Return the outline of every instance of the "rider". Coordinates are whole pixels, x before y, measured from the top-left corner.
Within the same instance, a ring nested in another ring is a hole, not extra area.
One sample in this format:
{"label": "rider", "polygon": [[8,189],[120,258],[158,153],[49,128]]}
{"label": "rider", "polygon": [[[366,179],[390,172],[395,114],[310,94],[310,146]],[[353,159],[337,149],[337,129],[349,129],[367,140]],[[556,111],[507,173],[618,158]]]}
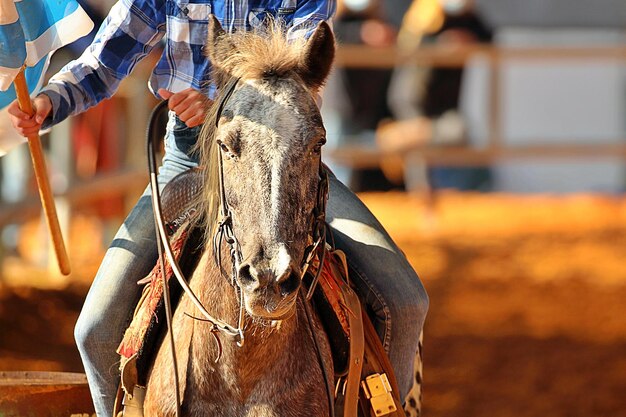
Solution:
{"label": "rider", "polygon": [[[36,113],[32,118],[20,111],[16,101],[9,108],[13,124],[20,134],[28,136],[83,111],[114,94],[121,80],[129,74],[135,65],[164,39],[164,50],[150,77],[149,88],[158,98],[169,99],[169,117],[165,140],[165,154],[159,174],[159,183],[163,186],[176,175],[198,164],[196,155],[191,152],[214,93],[209,86],[210,65],[202,50],[207,35],[208,15],[214,14],[226,30],[249,30],[260,25],[268,13],[285,20],[288,38],[311,35],[317,23],[331,18],[336,6],[334,0],[196,0],[192,2],[177,0],[121,0],[114,5],[91,45],[77,60],[71,62],[52,78],[33,101]],[[349,261],[355,273],[352,278],[376,316],[375,325],[394,368],[403,398],[412,385],[412,369],[419,336],[428,306],[428,299],[422,284],[402,253],[363,203],[331,175],[327,219],[333,230],[336,246],[349,254]],[[141,292],[136,280],[147,275],[157,260],[154,226],[149,191],[145,191],[119,230],[105,256],[88,294],[75,329],[75,335],[98,416],[111,416],[118,383],[118,358],[116,351],[131,313]]]}

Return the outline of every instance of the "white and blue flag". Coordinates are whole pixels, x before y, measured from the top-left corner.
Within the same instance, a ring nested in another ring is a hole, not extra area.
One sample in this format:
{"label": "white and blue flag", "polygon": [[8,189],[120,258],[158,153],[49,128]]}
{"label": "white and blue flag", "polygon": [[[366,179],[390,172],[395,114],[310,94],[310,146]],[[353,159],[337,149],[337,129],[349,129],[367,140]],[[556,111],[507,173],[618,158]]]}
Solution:
{"label": "white and blue flag", "polygon": [[76,0],[0,0],[0,108],[4,107],[16,98],[12,83],[22,66],[26,65],[25,74],[29,90],[33,95],[40,89],[51,53],[87,34],[93,29],[93,23]]}

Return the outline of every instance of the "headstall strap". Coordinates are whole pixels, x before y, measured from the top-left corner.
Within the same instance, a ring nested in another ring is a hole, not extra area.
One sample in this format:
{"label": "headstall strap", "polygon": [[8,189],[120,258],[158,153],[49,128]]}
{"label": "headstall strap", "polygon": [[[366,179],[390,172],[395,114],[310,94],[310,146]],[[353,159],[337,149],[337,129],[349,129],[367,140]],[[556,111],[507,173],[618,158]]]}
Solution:
{"label": "headstall strap", "polygon": [[223,111],[225,105],[228,101],[235,89],[240,80],[240,77],[232,77],[229,81],[224,88],[225,93],[220,99],[218,110],[216,114],[215,123],[215,127],[218,127],[220,118]]}
{"label": "headstall strap", "polygon": [[303,278],[316,254],[318,258],[319,265],[305,298],[310,301],[318,281],[326,255],[326,238],[327,234],[326,211],[329,189],[328,171],[320,160],[319,173],[320,180],[319,180],[316,204],[312,213],[312,228],[311,235],[313,243],[306,248],[302,268],[302,276]]}
{"label": "headstall strap", "polygon": [[[238,270],[241,260],[241,249],[232,227],[232,213],[227,203],[224,181],[223,158],[222,153],[218,151],[220,207],[220,218],[213,241],[214,258],[222,274],[227,275],[222,265],[221,245],[224,241],[229,245],[231,261],[231,284],[237,289],[240,300],[240,310],[238,328],[240,334],[238,344],[243,344],[244,337],[242,332],[244,315],[243,297],[237,284]],[[305,249],[303,260],[301,266],[302,276],[303,278],[313,260],[317,256],[320,266],[317,270],[307,293],[306,298],[310,300],[319,279],[326,253],[326,247],[327,225],[325,220],[329,186],[328,174],[327,170],[320,160],[319,169],[319,180],[315,207],[312,212],[311,227],[311,236],[312,244]],[[225,93],[219,101],[214,126],[218,127],[221,116],[225,106],[239,82],[239,78],[233,77],[224,88]]]}
{"label": "headstall strap", "polygon": [[[236,238],[232,229],[232,213],[227,203],[224,182],[223,161],[222,153],[218,151],[220,207],[220,218],[215,236],[213,238],[213,244],[214,258],[222,274],[225,275],[225,271],[222,265],[221,252],[221,245],[224,240],[229,246],[232,265],[231,266],[231,285],[236,286],[238,270],[241,260],[241,252],[239,243]],[[234,76],[225,87],[225,92],[219,102],[215,120],[215,125],[217,128],[225,105],[235,89],[240,79]]]}
{"label": "headstall strap", "polygon": [[[223,161],[222,153],[218,150],[220,206],[220,219],[216,233],[213,239],[213,245],[214,257],[219,268],[223,275],[225,275],[221,260],[221,247],[223,240],[229,245],[231,261],[231,284],[237,291],[240,303],[238,323],[237,328],[239,335],[237,342],[237,346],[243,346],[245,338],[243,331],[245,310],[244,305],[243,295],[237,284],[238,271],[241,260],[241,251],[239,243],[232,228],[232,213],[227,202],[224,182]],[[224,94],[219,101],[218,108],[215,119],[215,125],[217,129],[225,105],[233,93],[240,80],[238,77],[232,77],[225,87]]]}

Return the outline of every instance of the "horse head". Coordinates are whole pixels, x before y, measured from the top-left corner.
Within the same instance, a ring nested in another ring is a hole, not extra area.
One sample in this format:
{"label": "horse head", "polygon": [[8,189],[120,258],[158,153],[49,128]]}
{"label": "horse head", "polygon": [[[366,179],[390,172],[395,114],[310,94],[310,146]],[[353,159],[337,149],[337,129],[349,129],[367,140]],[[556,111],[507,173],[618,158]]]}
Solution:
{"label": "horse head", "polygon": [[[279,22],[270,21],[262,33],[226,33],[212,16],[206,49],[213,66],[213,78],[228,97],[216,100],[215,113],[208,116],[199,142],[207,171],[204,202],[209,225],[215,221],[217,207],[222,203],[226,207],[232,232],[236,239],[236,281],[241,290],[247,312],[253,317],[276,320],[284,319],[295,311],[295,301],[300,287],[305,250],[311,242],[311,231],[320,181],[320,152],[325,140],[325,131],[315,97],[329,74],[334,56],[335,44],[331,29],[326,22],[320,23],[308,40],[288,41]],[[221,175],[216,170],[221,160]],[[222,176],[222,185],[215,184]],[[226,91],[226,85],[231,85],[231,91]]]}

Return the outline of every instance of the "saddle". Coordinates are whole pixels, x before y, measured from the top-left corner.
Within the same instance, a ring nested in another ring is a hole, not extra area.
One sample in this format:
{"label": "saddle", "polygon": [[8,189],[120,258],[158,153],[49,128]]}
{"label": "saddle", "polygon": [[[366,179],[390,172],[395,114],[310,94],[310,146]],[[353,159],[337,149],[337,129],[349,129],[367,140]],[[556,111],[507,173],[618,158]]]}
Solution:
{"label": "saddle", "polygon": [[[331,346],[335,375],[329,386],[334,386],[335,416],[354,417],[360,415],[366,417],[405,417],[398,389],[391,365],[373,326],[348,278],[348,268],[344,252],[329,247],[322,266],[317,259],[311,265],[305,284],[311,284],[312,278],[320,268],[319,279],[311,301],[321,320]],[[138,284],[146,284],[132,319],[117,350],[121,357],[121,380],[114,416],[135,417],[143,416],[142,403],[149,370],[158,340],[165,333],[165,308],[163,300],[162,273],[159,261],[148,276],[140,280]],[[194,205],[201,189],[202,177],[200,169],[192,169],[176,176],[162,191],[162,207],[166,229],[183,273],[189,277],[197,264],[202,252],[203,237],[200,228],[195,227],[197,211]],[[169,279],[173,276],[172,269],[166,261],[165,272],[174,309],[182,292],[177,281]]]}

